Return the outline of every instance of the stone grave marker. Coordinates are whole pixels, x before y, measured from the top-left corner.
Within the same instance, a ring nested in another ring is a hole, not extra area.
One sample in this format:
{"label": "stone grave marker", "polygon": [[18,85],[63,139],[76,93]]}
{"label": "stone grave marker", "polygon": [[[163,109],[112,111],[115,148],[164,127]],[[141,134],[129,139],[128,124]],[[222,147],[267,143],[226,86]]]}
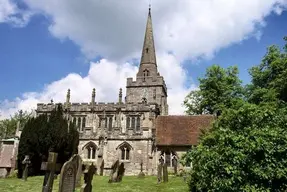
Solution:
{"label": "stone grave marker", "polygon": [[100,176],[103,176],[104,170],[104,161],[103,159],[100,167]]}
{"label": "stone grave marker", "polygon": [[125,170],[124,165],[124,163],[121,163],[118,170],[118,175],[116,180],[117,182],[121,182],[124,175]]}
{"label": "stone grave marker", "polygon": [[168,164],[164,163],[163,168],[163,182],[168,182],[168,174],[167,165]]}
{"label": "stone grave marker", "polygon": [[157,172],[157,178],[159,184],[162,180],[163,167],[161,163],[158,165]]}
{"label": "stone grave marker", "polygon": [[177,172],[178,166],[177,160],[175,157],[173,160],[174,174],[175,175],[177,176],[178,172],[178,170]]}
{"label": "stone grave marker", "polygon": [[41,166],[41,170],[45,170],[46,172],[44,179],[43,185],[42,188],[42,192],[51,192],[53,188],[53,184],[55,175],[55,171],[59,171],[61,166],[60,164],[56,164],[58,154],[53,152],[49,152],[48,162],[42,162]]}
{"label": "stone grave marker", "polygon": [[119,165],[119,160],[118,160],[112,165],[111,170],[110,176],[109,183],[116,182],[117,182],[118,173]]}
{"label": "stone grave marker", "polygon": [[77,164],[78,167],[76,177],[76,187],[80,187],[81,186],[81,182],[82,170],[82,160],[80,156],[79,155],[78,162],[78,166]]}
{"label": "stone grave marker", "polygon": [[69,161],[65,162],[61,170],[60,176],[59,187],[59,192],[73,192],[75,191],[76,183],[76,177],[78,169],[79,160],[80,156],[78,155],[73,155],[70,159]]}
{"label": "stone grave marker", "polygon": [[22,173],[22,179],[25,181],[27,181],[28,173],[28,168],[30,163],[31,163],[29,155],[25,155],[25,157],[23,161],[22,162],[23,166],[24,165],[23,175]]}
{"label": "stone grave marker", "polygon": [[84,173],[84,183],[81,188],[81,192],[92,192],[92,183],[93,177],[96,172],[96,168],[93,164],[89,166],[88,170],[85,170]]}
{"label": "stone grave marker", "polygon": [[143,171],[143,163],[142,160],[140,165],[141,167],[140,172],[138,176],[138,178],[144,178],[145,176],[144,172]]}

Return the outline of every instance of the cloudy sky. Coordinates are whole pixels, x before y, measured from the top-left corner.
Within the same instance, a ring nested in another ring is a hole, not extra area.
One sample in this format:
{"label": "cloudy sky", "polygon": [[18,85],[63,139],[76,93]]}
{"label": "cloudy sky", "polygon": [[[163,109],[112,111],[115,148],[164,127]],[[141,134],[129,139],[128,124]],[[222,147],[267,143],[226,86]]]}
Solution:
{"label": "cloudy sky", "polygon": [[[19,109],[27,110],[35,109],[37,102],[48,102],[52,99],[56,102],[63,102],[68,88],[71,88],[71,102],[89,102],[93,87],[97,90],[96,101],[113,102],[117,100],[119,87],[125,88],[126,77],[135,77],[143,41],[148,9],[149,0],[21,0],[0,0],[0,106],[1,118],[9,116]],[[152,17],[159,70],[166,80],[168,91],[168,101],[171,114],[182,114],[184,110],[182,103],[186,94],[198,86],[198,78],[203,76],[206,68],[213,64],[218,64],[224,67],[236,65],[240,68],[240,77],[245,85],[249,81],[248,68],[259,63],[266,50],[267,46],[274,44],[283,46],[283,36],[287,36],[287,0],[152,0]]]}

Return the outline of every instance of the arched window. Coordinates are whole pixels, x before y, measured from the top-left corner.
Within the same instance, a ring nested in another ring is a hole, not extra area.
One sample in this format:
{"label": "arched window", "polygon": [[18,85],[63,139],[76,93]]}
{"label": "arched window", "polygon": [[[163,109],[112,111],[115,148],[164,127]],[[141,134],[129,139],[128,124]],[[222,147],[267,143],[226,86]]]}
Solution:
{"label": "arched window", "polygon": [[86,150],[85,151],[87,159],[96,159],[96,153],[97,147],[95,143],[91,142],[88,143],[82,148]]}
{"label": "arched window", "polygon": [[130,126],[130,117],[127,117],[126,120],[126,128],[129,128]]}
{"label": "arched window", "polygon": [[132,117],[131,126],[131,128],[135,129],[135,117]]}
{"label": "arched window", "polygon": [[137,132],[140,131],[140,117],[137,117],[136,122],[136,130]]}
{"label": "arched window", "polygon": [[124,161],[126,161],[130,160],[131,156],[131,153],[132,147],[129,143],[125,142],[122,143],[122,144],[117,147],[117,151],[119,148],[120,152],[120,159]]}
{"label": "arched window", "polygon": [[112,117],[109,117],[109,126],[108,127],[110,132],[112,129],[112,119],[113,121]]}
{"label": "arched window", "polygon": [[108,119],[106,116],[105,121],[105,128],[107,128],[108,122],[107,123]]}
{"label": "arched window", "polygon": [[76,119],[77,121],[76,117],[73,117],[73,123],[76,127]]}
{"label": "arched window", "polygon": [[82,131],[85,127],[86,123],[86,119],[87,118],[83,117],[82,126]]}
{"label": "arched window", "polygon": [[78,117],[78,121],[77,125],[80,130],[81,124],[81,117]]}
{"label": "arched window", "polygon": [[164,163],[166,163],[168,167],[172,167],[176,165],[174,164],[177,163],[177,156],[174,152],[169,150],[166,150],[161,152],[161,156],[163,157],[164,161]]}

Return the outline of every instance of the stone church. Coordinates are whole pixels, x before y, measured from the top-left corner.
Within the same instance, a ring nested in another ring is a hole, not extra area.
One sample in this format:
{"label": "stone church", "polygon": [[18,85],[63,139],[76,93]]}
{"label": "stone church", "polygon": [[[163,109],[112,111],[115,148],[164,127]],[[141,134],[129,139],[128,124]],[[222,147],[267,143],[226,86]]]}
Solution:
{"label": "stone church", "polygon": [[[96,89],[92,90],[90,103],[70,103],[70,89],[67,93],[66,101],[63,105],[68,119],[77,125],[80,136],[80,141],[78,150],[84,162],[89,163],[93,162],[97,167],[99,171],[105,175],[109,174],[112,164],[117,160],[125,163],[125,175],[138,175],[142,163],[144,172],[149,175],[156,174],[157,166],[160,160],[166,162],[171,169],[177,164],[180,168],[179,160],[180,156],[194,145],[196,145],[201,128],[208,128],[213,120],[213,116],[209,115],[191,116],[168,116],[167,89],[164,78],[159,72],[157,66],[156,55],[152,25],[151,10],[149,9],[144,40],[139,68],[135,79],[131,78],[127,78],[126,89],[126,95],[123,99],[122,89],[119,89],[118,101],[114,103],[104,103],[96,101]],[[49,113],[55,108],[56,104],[50,103],[47,104],[39,103],[36,110],[37,114]]]}

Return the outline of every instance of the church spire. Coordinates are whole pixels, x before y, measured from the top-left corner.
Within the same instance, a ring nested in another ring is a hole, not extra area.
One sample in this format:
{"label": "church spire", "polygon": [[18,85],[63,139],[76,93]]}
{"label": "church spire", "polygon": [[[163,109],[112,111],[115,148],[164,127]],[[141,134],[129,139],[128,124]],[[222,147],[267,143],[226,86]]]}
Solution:
{"label": "church spire", "polygon": [[149,10],[148,15],[144,40],[142,53],[140,65],[140,68],[137,76],[157,76],[157,71],[156,56],[154,43],[153,30],[152,26],[151,9],[150,4],[149,6]]}

